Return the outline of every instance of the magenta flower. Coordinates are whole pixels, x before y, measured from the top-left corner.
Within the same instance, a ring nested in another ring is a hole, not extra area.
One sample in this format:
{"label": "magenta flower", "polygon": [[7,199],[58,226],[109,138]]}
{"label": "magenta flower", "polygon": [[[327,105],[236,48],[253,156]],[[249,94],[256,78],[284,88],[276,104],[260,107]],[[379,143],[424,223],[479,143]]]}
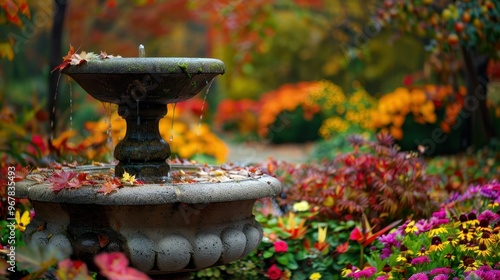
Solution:
{"label": "magenta flower", "polygon": [[433,224],[429,223],[427,220],[421,219],[423,220],[419,220],[415,225],[416,226],[418,230],[418,234],[422,233],[423,232],[427,232],[433,228]]}
{"label": "magenta flower", "polygon": [[288,248],[288,246],[286,242],[281,240],[279,240],[273,243],[274,247],[276,253],[287,252]]}
{"label": "magenta flower", "polygon": [[350,273],[345,277],[352,277],[353,279],[368,278],[372,276],[376,271],[376,268],[372,267],[369,267],[362,270]]}
{"label": "magenta flower", "polygon": [[442,209],[441,207],[441,209],[433,213],[432,216],[433,217],[440,219],[442,219],[446,218],[446,212],[443,207]]}
{"label": "magenta flower", "polygon": [[426,263],[430,263],[430,260],[428,256],[418,256],[420,257],[416,257],[412,259],[411,264],[412,265],[420,265]]}
{"label": "magenta flower", "polygon": [[392,252],[393,251],[389,248],[385,247],[383,248],[382,248],[380,256],[381,259],[385,259],[391,256]]}
{"label": "magenta flower", "polygon": [[494,213],[493,212],[489,210],[485,210],[478,216],[478,220],[485,220],[489,223],[494,220],[496,220],[499,216],[498,214]]}
{"label": "magenta flower", "polygon": [[408,278],[408,280],[428,280],[428,276],[424,273],[417,273],[413,275]]}
{"label": "magenta flower", "polygon": [[429,275],[433,275],[444,274],[451,274],[453,273],[453,269],[445,267],[440,267],[442,268],[438,268],[432,269],[429,273]]}
{"label": "magenta flower", "polygon": [[449,278],[447,274],[439,274],[435,276],[434,276],[433,280],[448,280],[448,278]]}

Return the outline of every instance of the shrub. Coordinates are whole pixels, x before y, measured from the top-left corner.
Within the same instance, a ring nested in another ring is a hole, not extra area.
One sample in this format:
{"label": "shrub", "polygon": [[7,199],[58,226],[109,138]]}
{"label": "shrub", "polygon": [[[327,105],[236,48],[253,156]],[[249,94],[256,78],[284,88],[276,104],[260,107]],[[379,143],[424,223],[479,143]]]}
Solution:
{"label": "shrub", "polygon": [[364,213],[372,224],[381,227],[401,218],[409,217],[420,218],[431,213],[437,206],[430,200],[430,193],[438,185],[437,176],[427,175],[425,161],[415,152],[401,152],[393,144],[393,139],[388,134],[382,133],[377,135],[377,141],[369,141],[359,136],[351,136],[349,139],[354,151],[338,155],[334,160],[325,160],[319,163],[305,164],[294,164],[272,160],[262,165],[262,169],[281,180],[283,188],[282,198],[277,198],[281,206],[286,208],[298,201],[305,200],[318,209],[319,219],[326,220],[331,219],[346,220],[353,219],[360,220]]}

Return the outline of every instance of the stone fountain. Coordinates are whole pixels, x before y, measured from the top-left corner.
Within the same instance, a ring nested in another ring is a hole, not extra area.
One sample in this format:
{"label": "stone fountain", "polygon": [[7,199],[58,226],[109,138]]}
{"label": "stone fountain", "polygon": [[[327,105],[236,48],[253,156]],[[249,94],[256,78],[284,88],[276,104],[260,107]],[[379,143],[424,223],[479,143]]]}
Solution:
{"label": "stone fountain", "polygon": [[[218,75],[224,73],[225,67],[221,60],[204,58],[119,58],[91,60],[83,64],[66,68],[62,72],[72,78],[93,97],[100,101],[118,104],[118,114],[127,121],[126,137],[115,147],[114,155],[119,162],[114,168],[116,177],[121,177],[125,171],[146,183],[140,186],[124,187],[107,195],[96,192],[99,186],[86,186],[76,189],[64,189],[58,192],[53,191],[48,183],[26,180],[17,184],[17,196],[30,198],[36,214],[25,233],[26,244],[49,244],[72,249],[73,257],[83,260],[92,268],[94,256],[101,252],[121,251],[125,253],[134,267],[148,273],[152,278],[177,278],[190,272],[231,262],[244,257],[258,246],[262,238],[262,229],[251,212],[256,199],[278,195],[281,183],[273,177],[262,175],[224,182],[209,182],[180,184],[169,182],[170,167],[166,160],[170,157],[170,145],[160,137],[158,123],[167,111],[167,104],[181,102],[194,96],[204,88]],[[94,172],[98,167],[83,166],[73,170],[79,172]]]}

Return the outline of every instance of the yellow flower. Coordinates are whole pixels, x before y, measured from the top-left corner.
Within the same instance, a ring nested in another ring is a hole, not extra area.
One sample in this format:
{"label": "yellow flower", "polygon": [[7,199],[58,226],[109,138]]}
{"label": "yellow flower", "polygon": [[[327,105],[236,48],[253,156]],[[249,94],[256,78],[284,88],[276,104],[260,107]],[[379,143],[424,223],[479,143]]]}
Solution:
{"label": "yellow flower", "polygon": [[474,251],[478,256],[484,259],[487,257],[490,257],[493,253],[493,252],[486,244],[482,243],[481,243]]}
{"label": "yellow flower", "polygon": [[294,211],[298,212],[307,211],[310,209],[310,206],[308,202],[306,201],[303,201],[295,203],[294,202],[293,207]]}
{"label": "yellow flower", "polygon": [[334,201],[333,197],[329,196],[328,196],[324,199],[323,204],[324,206],[329,207],[333,206],[334,205]]}
{"label": "yellow flower", "polygon": [[441,251],[445,248],[444,247],[443,243],[438,243],[440,244],[434,244],[430,245],[429,250],[429,252],[440,251]]}
{"label": "yellow flower", "polygon": [[418,232],[418,228],[415,225],[415,221],[413,220],[406,226],[405,233],[407,234],[411,233],[415,233]]}
{"label": "yellow flower", "polygon": [[447,229],[441,226],[440,227],[434,228],[429,231],[428,234],[429,237],[434,237],[432,236],[438,235],[442,233],[446,233],[448,232]]}
{"label": "yellow flower", "polygon": [[460,265],[457,267],[460,269],[464,269],[465,272],[477,270],[481,265],[478,261],[471,257],[467,257],[469,256],[462,258],[462,260],[460,260]]}
{"label": "yellow flower", "polygon": [[399,255],[396,260],[398,262],[406,263],[407,262],[407,258],[405,256],[401,255]]}
{"label": "yellow flower", "polygon": [[318,226],[318,239],[317,239],[319,243],[324,243],[326,239],[327,233],[327,228],[329,227],[325,226],[324,227]]}
{"label": "yellow flower", "polygon": [[21,217],[20,212],[19,210],[16,210],[15,217],[16,221],[16,225],[15,228],[23,232],[26,230],[26,226],[30,223],[30,215],[29,211],[24,211]]}
{"label": "yellow flower", "polygon": [[422,89],[413,89],[410,96],[411,100],[411,103],[414,104],[419,105],[424,103],[427,99],[427,97],[425,93]]}
{"label": "yellow flower", "polygon": [[131,176],[128,172],[125,171],[122,177],[121,182],[127,185],[134,185],[134,183],[136,183],[135,175]]}
{"label": "yellow flower", "polygon": [[314,272],[316,273],[311,274],[309,278],[311,280],[316,280],[321,279],[322,276],[321,275],[319,272]]}

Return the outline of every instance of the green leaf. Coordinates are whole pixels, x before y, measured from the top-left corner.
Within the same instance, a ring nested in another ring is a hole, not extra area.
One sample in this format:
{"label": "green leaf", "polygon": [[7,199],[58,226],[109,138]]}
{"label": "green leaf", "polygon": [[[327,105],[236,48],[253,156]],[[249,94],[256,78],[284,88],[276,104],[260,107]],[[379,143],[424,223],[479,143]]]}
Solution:
{"label": "green leaf", "polygon": [[295,259],[293,254],[287,254],[288,256],[289,264],[288,262],[287,268],[291,270],[295,270],[299,268],[298,264]]}
{"label": "green leaf", "polygon": [[288,266],[289,262],[289,257],[287,255],[289,254],[283,254],[285,255],[278,256],[276,259],[278,262],[279,263],[283,265]]}
{"label": "green leaf", "polygon": [[273,252],[269,251],[265,251],[263,254],[264,259],[265,258],[269,258],[273,256],[274,255]]}

